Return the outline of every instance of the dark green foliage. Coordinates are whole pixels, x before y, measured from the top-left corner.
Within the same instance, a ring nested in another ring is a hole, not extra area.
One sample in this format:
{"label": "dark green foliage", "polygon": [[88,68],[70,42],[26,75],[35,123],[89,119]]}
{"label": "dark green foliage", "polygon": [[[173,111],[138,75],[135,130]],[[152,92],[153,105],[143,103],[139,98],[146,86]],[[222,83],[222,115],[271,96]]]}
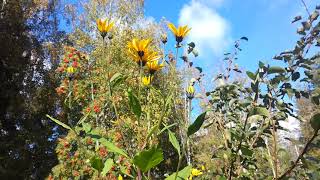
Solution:
{"label": "dark green foliage", "polygon": [[[46,177],[57,160],[54,152],[56,135],[57,130],[52,129],[56,125],[45,118],[45,114],[55,114],[57,102],[55,88],[55,81],[50,70],[46,70],[44,60],[53,58],[48,51],[44,50],[40,43],[50,39],[55,42],[59,41],[52,35],[54,23],[49,18],[56,7],[54,1],[50,1],[50,8],[45,10],[40,10],[33,13],[26,14],[37,7],[30,1],[1,1],[2,7],[0,18],[0,87],[0,139],[1,143],[0,152],[1,161],[0,170],[0,179],[42,179]],[[39,18],[38,13],[42,13],[47,14]],[[58,33],[54,35],[60,36],[62,34]]]}

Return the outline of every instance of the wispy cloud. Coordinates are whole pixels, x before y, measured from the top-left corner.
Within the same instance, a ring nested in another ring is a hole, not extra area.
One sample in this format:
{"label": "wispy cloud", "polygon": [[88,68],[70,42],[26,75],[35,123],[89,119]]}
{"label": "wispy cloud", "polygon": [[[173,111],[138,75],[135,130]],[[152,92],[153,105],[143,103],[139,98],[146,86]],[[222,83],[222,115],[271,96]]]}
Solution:
{"label": "wispy cloud", "polygon": [[222,4],[223,0],[211,0],[207,1],[201,0],[191,0],[190,2],[184,5],[180,12],[179,19],[179,25],[189,25],[192,29],[188,37],[188,41],[194,41],[196,44],[200,53],[203,55],[212,54],[218,56],[220,56],[227,46],[231,41],[230,26],[226,19],[225,19],[213,8],[217,6],[212,6],[212,4],[218,5]]}

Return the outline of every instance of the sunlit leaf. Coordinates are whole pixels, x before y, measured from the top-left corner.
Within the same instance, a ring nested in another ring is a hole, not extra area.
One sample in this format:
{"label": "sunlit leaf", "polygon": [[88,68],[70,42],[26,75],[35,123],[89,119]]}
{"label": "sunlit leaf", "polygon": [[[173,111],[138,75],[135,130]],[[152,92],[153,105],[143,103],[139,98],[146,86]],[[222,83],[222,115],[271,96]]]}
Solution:
{"label": "sunlit leaf", "polygon": [[72,130],[72,128],[66,124],[48,115],[46,115],[46,116],[59,125],[67,129]]}
{"label": "sunlit leaf", "polygon": [[143,172],[146,172],[152,168],[156,166],[163,161],[163,153],[161,148],[153,146],[151,149],[147,150],[145,150],[139,153],[134,157],[133,162],[136,166],[140,168]]}
{"label": "sunlit leaf", "polygon": [[169,130],[168,132],[169,140],[173,146],[177,151],[179,156],[180,156],[180,146],[178,141],[174,133]]}
{"label": "sunlit leaf", "polygon": [[103,177],[104,176],[109,172],[109,171],[112,167],[114,163],[113,160],[114,159],[110,159],[110,158],[106,160],[104,164],[104,166],[101,173]]}
{"label": "sunlit leaf", "polygon": [[[192,170],[192,166],[186,166],[186,167],[179,171],[177,176],[177,180],[187,180],[190,175]],[[166,180],[175,180],[176,174],[177,173],[174,173],[172,174],[165,179]]]}
{"label": "sunlit leaf", "polygon": [[119,148],[115,145],[112,143],[108,141],[104,138],[100,138],[102,139],[99,139],[99,142],[103,145],[108,149],[108,151],[112,152],[117,153],[126,157],[128,157],[128,156],[124,150]]}
{"label": "sunlit leaf", "polygon": [[260,115],[264,117],[269,117],[270,115],[268,109],[267,109],[264,107],[256,107],[252,108],[252,109],[249,114],[249,117],[255,115]]}
{"label": "sunlit leaf", "polygon": [[252,80],[255,80],[256,79],[256,75],[253,73],[249,71],[246,71],[247,76]]}

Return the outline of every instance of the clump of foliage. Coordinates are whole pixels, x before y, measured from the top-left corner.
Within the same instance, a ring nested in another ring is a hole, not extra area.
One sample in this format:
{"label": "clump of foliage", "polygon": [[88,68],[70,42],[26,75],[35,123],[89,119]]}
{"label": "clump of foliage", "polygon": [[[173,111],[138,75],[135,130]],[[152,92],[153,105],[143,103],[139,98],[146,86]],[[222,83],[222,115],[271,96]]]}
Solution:
{"label": "clump of foliage", "polygon": [[[175,27],[171,22],[166,25],[174,36],[175,54],[166,51],[166,46],[170,41],[165,32],[153,33],[161,29],[157,24],[141,28],[136,26],[140,19],[140,1],[132,5],[137,9],[128,9],[123,0],[110,5],[110,13],[108,18],[101,19],[99,12],[104,11],[105,0],[99,7],[95,1],[89,1],[86,5],[85,18],[81,22],[95,25],[76,29],[72,37],[75,42],[74,47],[66,47],[64,56],[57,69],[57,74],[61,81],[60,86],[55,88],[62,101],[61,111],[47,117],[69,131],[67,135],[60,138],[56,150],[60,164],[54,167],[48,179],[71,178],[84,179],[191,179],[195,178],[244,179],[282,179],[292,177],[314,177],[313,173],[305,173],[303,158],[318,135],[320,124],[319,113],[314,114],[309,121],[313,130],[304,147],[291,164],[282,162],[284,148],[281,144],[279,131],[286,129],[279,123],[291,117],[299,118],[293,110],[292,98],[310,97],[317,108],[319,104],[319,95],[295,88],[296,84],[300,82],[310,83],[314,78],[310,72],[319,54],[307,56],[310,48],[319,45],[320,23],[318,19],[319,9],[315,10],[302,25],[298,32],[301,36],[293,50],[283,52],[273,58],[283,62],[285,66],[274,66],[261,62],[255,72],[246,71],[250,84],[245,84],[232,79],[231,72],[242,73],[234,64],[237,55],[240,51],[240,41],[249,41],[245,36],[236,42],[234,52],[225,54],[228,66],[224,73],[218,75],[216,79],[223,82],[205,94],[209,100],[201,114],[190,124],[193,103],[196,97],[195,93],[203,76],[202,68],[194,65],[190,59],[198,56],[195,43],[186,43],[185,38],[191,29],[186,26]],[[182,53],[183,70],[179,70],[176,65]],[[198,158],[197,151],[209,151],[202,155],[203,159]],[[200,143],[204,136],[206,145]],[[111,7],[119,7],[114,12]],[[180,51],[186,49],[185,54]],[[92,34],[96,35],[93,39]]]}

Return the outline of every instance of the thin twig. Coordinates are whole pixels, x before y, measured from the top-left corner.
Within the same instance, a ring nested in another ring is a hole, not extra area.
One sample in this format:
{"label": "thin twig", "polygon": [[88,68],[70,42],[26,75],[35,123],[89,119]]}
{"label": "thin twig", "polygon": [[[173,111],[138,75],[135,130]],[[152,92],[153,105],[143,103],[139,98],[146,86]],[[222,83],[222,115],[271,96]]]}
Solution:
{"label": "thin twig", "polygon": [[293,169],[297,166],[300,160],[304,155],[305,154],[307,153],[309,147],[314,139],[317,137],[318,133],[319,130],[316,130],[313,135],[310,139],[306,144],[304,148],[295,161],[288,170],[283,173],[278,179],[279,180],[284,178],[290,174]]}
{"label": "thin twig", "polygon": [[311,15],[306,4],[304,0],[301,0],[301,1],[303,4],[310,18]]}

